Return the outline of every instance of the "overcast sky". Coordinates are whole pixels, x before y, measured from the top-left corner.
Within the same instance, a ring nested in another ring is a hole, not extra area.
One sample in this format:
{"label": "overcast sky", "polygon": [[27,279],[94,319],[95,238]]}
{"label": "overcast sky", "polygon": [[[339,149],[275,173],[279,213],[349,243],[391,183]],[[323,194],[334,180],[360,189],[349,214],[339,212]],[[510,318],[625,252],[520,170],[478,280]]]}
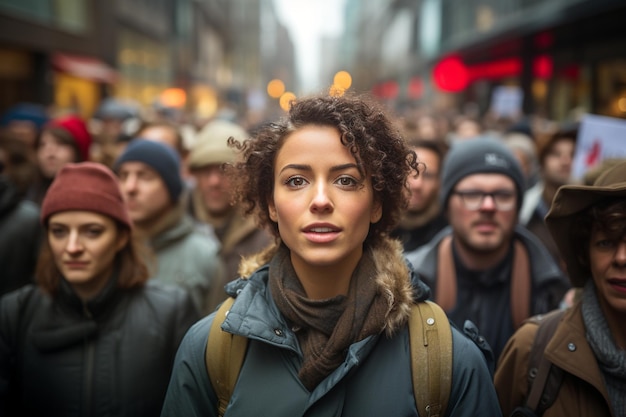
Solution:
{"label": "overcast sky", "polygon": [[302,81],[303,93],[316,92],[320,87],[320,81],[317,77],[319,72],[319,41],[322,36],[337,35],[343,28],[343,22],[342,17],[345,0],[274,0],[278,17],[288,29],[294,42],[296,50],[296,57],[299,73],[299,77]]}

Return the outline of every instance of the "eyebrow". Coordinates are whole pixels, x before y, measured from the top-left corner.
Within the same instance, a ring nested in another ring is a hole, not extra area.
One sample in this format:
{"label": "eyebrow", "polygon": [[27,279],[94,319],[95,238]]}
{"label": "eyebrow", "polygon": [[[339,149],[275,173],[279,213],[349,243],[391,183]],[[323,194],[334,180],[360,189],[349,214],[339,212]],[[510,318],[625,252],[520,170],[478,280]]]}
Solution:
{"label": "eyebrow", "polygon": [[[311,165],[303,164],[288,164],[280,170],[279,174],[288,169],[291,169],[303,171],[312,171]],[[331,167],[331,172],[342,171],[348,169],[354,168],[358,170],[358,166],[353,163],[346,163],[348,164],[343,164]]]}

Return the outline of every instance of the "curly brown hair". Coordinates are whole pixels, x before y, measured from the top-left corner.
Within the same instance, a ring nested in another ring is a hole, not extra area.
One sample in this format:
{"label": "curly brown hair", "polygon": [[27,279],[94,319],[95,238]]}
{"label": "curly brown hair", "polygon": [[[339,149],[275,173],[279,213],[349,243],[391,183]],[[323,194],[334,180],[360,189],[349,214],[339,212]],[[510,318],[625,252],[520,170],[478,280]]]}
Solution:
{"label": "curly brown hair", "polygon": [[275,123],[271,123],[259,129],[254,137],[241,143],[229,138],[229,146],[237,148],[241,153],[242,159],[233,166],[227,167],[232,177],[237,202],[243,204],[247,214],[255,214],[260,225],[269,227],[275,237],[279,237],[278,225],[270,219],[268,204],[273,195],[275,159],[286,138],[297,130],[308,125],[331,126],[339,131],[342,143],[353,155],[362,174],[371,176],[375,200],[382,205],[382,216],[379,222],[371,225],[366,243],[374,246],[395,227],[399,218],[407,203],[406,177],[418,166],[416,154],[407,146],[400,133],[383,107],[368,96],[347,94],[340,97],[322,95],[305,98],[293,102],[287,117]]}

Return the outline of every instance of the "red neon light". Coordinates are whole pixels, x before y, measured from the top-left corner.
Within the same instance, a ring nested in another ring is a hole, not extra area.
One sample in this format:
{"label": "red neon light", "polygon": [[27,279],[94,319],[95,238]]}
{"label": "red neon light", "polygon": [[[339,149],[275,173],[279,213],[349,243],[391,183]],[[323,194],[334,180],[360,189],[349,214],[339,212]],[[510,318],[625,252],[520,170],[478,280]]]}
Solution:
{"label": "red neon light", "polygon": [[374,86],[372,90],[373,94],[381,98],[388,99],[392,99],[397,97],[399,88],[397,82],[393,81],[387,81],[381,83]]}
{"label": "red neon light", "polygon": [[463,90],[473,81],[480,79],[495,79],[510,76],[520,75],[522,71],[522,61],[518,58],[510,58],[479,64],[472,66],[466,66],[458,56],[451,56],[441,60],[433,69],[433,78],[436,86],[443,91],[454,92],[459,92]]}
{"label": "red neon light", "polygon": [[421,97],[423,93],[423,83],[420,77],[413,77],[409,82],[407,94],[409,98],[414,98],[416,99]]}
{"label": "red neon light", "polygon": [[491,79],[517,75],[521,74],[522,68],[522,64],[520,58],[509,58],[468,67],[468,72],[471,80],[474,80],[487,78]]}
{"label": "red neon light", "polygon": [[433,76],[435,84],[443,91],[454,92],[458,92],[465,89],[470,82],[467,68],[460,58],[456,56],[451,56],[441,60],[433,69]]}
{"label": "red neon light", "polygon": [[546,55],[542,55],[534,58],[533,63],[533,75],[538,78],[547,79],[551,77],[553,73],[553,61],[551,57]]}

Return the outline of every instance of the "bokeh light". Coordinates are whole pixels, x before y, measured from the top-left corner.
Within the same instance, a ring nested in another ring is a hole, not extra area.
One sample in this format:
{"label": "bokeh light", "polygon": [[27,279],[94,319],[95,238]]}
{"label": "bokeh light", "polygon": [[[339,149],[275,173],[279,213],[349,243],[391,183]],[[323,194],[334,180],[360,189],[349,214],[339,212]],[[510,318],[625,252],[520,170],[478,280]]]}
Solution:
{"label": "bokeh light", "polygon": [[284,111],[288,112],[291,106],[292,100],[293,102],[296,98],[296,97],[294,93],[288,91],[281,95],[279,101],[280,106]]}
{"label": "bokeh light", "polygon": [[268,83],[267,88],[267,92],[270,97],[274,98],[278,98],[282,96],[285,91],[285,86],[283,82],[281,80],[277,79],[273,79]]}
{"label": "bokeh light", "polygon": [[335,74],[333,84],[341,88],[345,91],[345,90],[349,89],[352,83],[352,78],[350,74],[346,71],[340,71]]}

